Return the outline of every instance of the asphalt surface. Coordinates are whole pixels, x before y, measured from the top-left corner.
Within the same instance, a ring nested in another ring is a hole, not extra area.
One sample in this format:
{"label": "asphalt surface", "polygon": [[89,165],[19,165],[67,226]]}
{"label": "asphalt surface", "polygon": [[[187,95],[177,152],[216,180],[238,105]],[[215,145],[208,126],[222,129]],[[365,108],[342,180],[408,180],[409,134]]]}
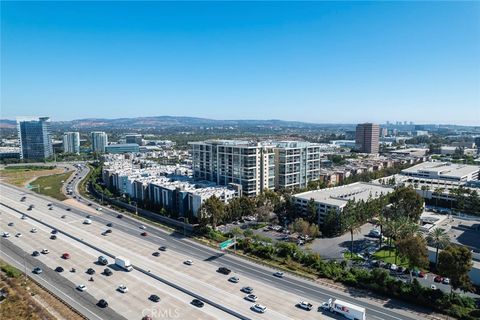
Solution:
{"label": "asphalt surface", "polygon": [[[408,316],[402,311],[403,307],[390,302],[387,306],[381,306],[377,304],[361,301],[357,298],[319,285],[313,282],[289,275],[282,279],[275,278],[272,274],[276,270],[258,265],[232,255],[207,247],[185,238],[176,233],[171,234],[159,228],[148,226],[148,233],[162,239],[161,245],[167,246],[169,250],[173,250],[197,260],[201,260],[216,266],[227,266],[236,273],[250,277],[286,292],[298,292],[306,299],[325,301],[329,298],[334,297],[365,307],[368,319],[384,319],[388,320],[411,319],[418,319],[417,315]],[[138,238],[158,245],[158,239],[140,236],[138,226],[143,223],[126,216],[122,219],[116,218],[118,213],[103,206],[102,215],[92,215],[91,220],[104,225],[110,222],[114,224],[112,229],[116,229]],[[28,197],[39,197],[54,203],[55,207],[62,209],[71,208],[71,213],[84,217],[91,213],[86,210],[79,209],[45,197],[29,194]],[[26,190],[10,187],[9,188],[18,190],[20,196]],[[82,178],[88,171],[84,170],[78,175]],[[76,185],[79,179],[75,178],[74,191],[77,192]],[[85,203],[89,201],[82,197],[81,202]],[[91,207],[99,207],[95,203]]]}

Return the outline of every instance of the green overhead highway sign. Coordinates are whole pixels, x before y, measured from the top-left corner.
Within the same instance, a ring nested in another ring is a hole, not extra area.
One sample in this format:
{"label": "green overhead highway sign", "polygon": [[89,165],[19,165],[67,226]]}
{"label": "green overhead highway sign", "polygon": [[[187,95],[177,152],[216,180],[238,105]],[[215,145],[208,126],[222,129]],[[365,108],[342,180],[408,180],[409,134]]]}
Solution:
{"label": "green overhead highway sign", "polygon": [[227,240],[221,243],[220,244],[219,246],[221,250],[224,250],[233,245],[236,243],[235,239],[231,239]]}

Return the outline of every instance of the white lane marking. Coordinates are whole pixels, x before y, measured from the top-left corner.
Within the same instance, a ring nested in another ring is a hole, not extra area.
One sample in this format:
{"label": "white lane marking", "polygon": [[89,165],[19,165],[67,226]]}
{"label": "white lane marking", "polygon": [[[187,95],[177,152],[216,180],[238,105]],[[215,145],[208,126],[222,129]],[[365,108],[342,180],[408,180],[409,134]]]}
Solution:
{"label": "white lane marking", "polygon": [[[66,297],[68,297],[71,301],[76,302],[76,300],[71,297],[67,294],[60,290],[56,287],[50,284],[49,282],[44,279],[40,277],[35,277],[36,280],[40,280],[46,283],[51,287],[49,288],[55,288],[56,291],[60,292]],[[8,257],[18,265],[16,266],[22,266],[22,263],[19,262],[15,259],[10,256],[4,252],[1,254]],[[88,309],[82,306],[81,304],[77,303],[80,306],[94,316],[99,319],[104,319],[100,317],[92,312]]]}

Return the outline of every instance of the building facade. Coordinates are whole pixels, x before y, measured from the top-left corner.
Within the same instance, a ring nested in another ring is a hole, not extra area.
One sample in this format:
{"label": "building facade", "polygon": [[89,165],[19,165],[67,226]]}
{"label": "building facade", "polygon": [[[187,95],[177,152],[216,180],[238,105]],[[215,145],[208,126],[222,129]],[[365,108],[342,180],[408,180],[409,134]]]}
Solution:
{"label": "building facade", "polygon": [[105,147],[105,153],[112,153],[116,154],[127,153],[138,153],[139,151],[139,145],[134,143],[127,143],[125,144],[112,144]]}
{"label": "building facade", "polygon": [[22,159],[43,160],[54,155],[52,144],[50,129],[50,121],[48,117],[41,117],[35,120],[17,120],[17,126],[20,149],[20,156]]}
{"label": "building facade", "polygon": [[368,123],[358,124],[356,128],[356,137],[355,141],[357,150],[362,153],[368,153],[375,154],[379,152],[379,140],[380,128],[378,124]]}
{"label": "building facade", "polygon": [[108,137],[106,133],[104,132],[91,132],[92,152],[101,153],[105,153],[105,149],[108,144]]}
{"label": "building facade", "polygon": [[65,132],[63,135],[63,147],[64,153],[70,153],[79,154],[80,152],[80,137],[79,132]]}
{"label": "building facade", "polygon": [[125,142],[128,144],[137,144],[140,146],[144,145],[143,144],[142,134],[126,134],[125,137]]}

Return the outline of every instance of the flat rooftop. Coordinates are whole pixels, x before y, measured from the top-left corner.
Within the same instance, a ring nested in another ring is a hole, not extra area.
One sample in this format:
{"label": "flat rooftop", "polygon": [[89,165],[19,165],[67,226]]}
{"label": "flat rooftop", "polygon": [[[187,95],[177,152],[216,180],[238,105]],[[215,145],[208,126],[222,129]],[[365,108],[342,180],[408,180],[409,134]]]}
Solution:
{"label": "flat rooftop", "polygon": [[317,202],[342,207],[350,200],[362,200],[366,201],[369,197],[375,198],[389,193],[394,191],[394,189],[390,187],[378,184],[362,182],[357,182],[351,184],[332,188],[310,191],[294,195],[295,198],[299,199],[308,200],[313,199]]}
{"label": "flat rooftop", "polygon": [[455,164],[448,162],[424,162],[403,170],[402,171],[403,174],[423,174],[435,175],[440,177],[457,177],[457,178],[465,176],[470,175],[480,170],[480,166],[460,164]]}

